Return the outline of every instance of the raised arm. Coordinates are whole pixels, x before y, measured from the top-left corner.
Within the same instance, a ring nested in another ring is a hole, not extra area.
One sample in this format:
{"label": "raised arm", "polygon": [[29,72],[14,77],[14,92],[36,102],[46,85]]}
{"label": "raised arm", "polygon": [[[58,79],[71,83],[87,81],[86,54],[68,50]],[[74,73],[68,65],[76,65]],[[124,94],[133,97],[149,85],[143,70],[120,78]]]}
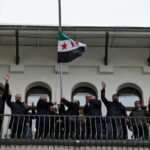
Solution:
{"label": "raised arm", "polygon": [[13,107],[13,102],[11,102],[11,99],[12,95],[10,91],[6,101],[7,105],[11,108]]}
{"label": "raised arm", "polygon": [[9,94],[9,81],[10,77],[9,74],[6,74],[4,77],[5,83],[4,94],[3,92],[2,99],[3,101],[7,101],[6,100]]}
{"label": "raised arm", "polygon": [[61,102],[66,106],[69,107],[73,107],[78,104],[74,103],[73,103],[64,98],[61,98]]}
{"label": "raised arm", "polygon": [[105,94],[106,83],[104,82],[102,82],[101,97],[101,99],[105,105],[107,105],[109,101],[106,99]]}

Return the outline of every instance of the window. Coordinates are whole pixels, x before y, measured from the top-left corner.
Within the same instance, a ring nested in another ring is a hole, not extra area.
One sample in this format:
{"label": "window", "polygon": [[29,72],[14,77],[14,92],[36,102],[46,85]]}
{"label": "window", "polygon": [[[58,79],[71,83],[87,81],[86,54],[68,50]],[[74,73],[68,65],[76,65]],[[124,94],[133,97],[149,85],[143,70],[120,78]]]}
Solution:
{"label": "window", "polygon": [[136,87],[132,87],[128,86],[129,87],[124,87],[119,90],[118,93],[119,97],[119,101],[125,106],[126,106],[127,110],[130,110],[130,108],[134,107],[134,103],[137,99],[138,100],[142,101],[142,97],[140,92]]}
{"label": "window", "polygon": [[88,87],[79,87],[75,89],[72,93],[72,99],[75,99],[80,101],[80,106],[84,106],[86,102],[85,96],[90,95],[94,95],[97,99],[97,95],[96,92],[92,89]]}
{"label": "window", "polygon": [[47,97],[47,101],[51,101],[51,92],[46,88],[42,86],[35,86],[37,87],[33,87],[28,90],[26,96],[26,100],[29,106],[33,105],[32,104],[32,101],[36,107],[38,101],[41,95],[42,97],[43,95]]}

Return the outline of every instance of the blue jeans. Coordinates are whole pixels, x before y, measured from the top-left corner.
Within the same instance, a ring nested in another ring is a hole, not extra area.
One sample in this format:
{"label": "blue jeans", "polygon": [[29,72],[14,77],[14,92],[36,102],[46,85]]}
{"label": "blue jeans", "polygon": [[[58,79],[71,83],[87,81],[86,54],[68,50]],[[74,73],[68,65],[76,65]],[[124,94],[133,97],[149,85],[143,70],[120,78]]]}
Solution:
{"label": "blue jeans", "polygon": [[32,139],[32,131],[30,127],[26,127],[24,130],[24,137],[27,139]]}
{"label": "blue jeans", "polygon": [[107,131],[106,132],[108,140],[109,139],[123,139],[123,133],[122,124],[121,123],[113,122],[114,121],[110,122],[111,121],[107,122],[106,127]]}

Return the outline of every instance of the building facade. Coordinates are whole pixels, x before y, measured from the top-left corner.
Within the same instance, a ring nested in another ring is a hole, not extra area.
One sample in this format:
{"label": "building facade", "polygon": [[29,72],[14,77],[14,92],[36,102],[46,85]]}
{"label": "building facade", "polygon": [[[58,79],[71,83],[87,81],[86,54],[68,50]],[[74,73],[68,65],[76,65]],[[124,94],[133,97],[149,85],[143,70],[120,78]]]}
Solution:
{"label": "building facade", "polygon": [[[86,52],[80,57],[69,63],[63,64],[63,96],[67,99],[80,99],[81,108],[85,103],[85,95],[93,94],[100,100],[101,81],[106,81],[106,97],[111,100],[112,94],[118,93],[120,97],[120,101],[125,105],[128,111],[133,105],[135,100],[140,100],[143,105],[147,106],[150,95],[149,91],[150,81],[150,64],[149,60],[150,48],[150,28],[144,28],[104,27],[63,27],[64,32],[73,39],[86,44],[87,46]],[[19,93],[22,95],[23,101],[26,101],[30,106],[32,102],[36,103],[40,95],[46,95],[49,101],[60,103],[60,65],[57,61],[57,51],[58,29],[57,27],[23,26],[9,26],[1,25],[0,28],[0,90],[3,90],[4,84],[3,78],[6,73],[10,73],[11,77],[10,82],[10,88],[13,94],[12,98],[14,102],[14,96]],[[104,117],[106,114],[106,109],[104,105],[102,105],[102,112]],[[5,114],[10,114],[10,109],[5,105]],[[6,128],[4,128],[4,133],[6,132]]]}

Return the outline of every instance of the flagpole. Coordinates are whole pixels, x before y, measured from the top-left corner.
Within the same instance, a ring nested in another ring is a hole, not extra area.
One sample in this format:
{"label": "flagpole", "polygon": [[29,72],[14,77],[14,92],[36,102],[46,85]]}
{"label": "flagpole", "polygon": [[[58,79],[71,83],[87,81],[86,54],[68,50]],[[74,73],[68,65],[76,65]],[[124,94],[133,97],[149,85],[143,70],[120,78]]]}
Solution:
{"label": "flagpole", "polygon": [[[63,63],[60,63],[60,96],[63,97]],[[62,30],[61,21],[61,0],[58,0],[58,4],[59,10],[58,8],[59,14],[59,32],[63,31]]]}

